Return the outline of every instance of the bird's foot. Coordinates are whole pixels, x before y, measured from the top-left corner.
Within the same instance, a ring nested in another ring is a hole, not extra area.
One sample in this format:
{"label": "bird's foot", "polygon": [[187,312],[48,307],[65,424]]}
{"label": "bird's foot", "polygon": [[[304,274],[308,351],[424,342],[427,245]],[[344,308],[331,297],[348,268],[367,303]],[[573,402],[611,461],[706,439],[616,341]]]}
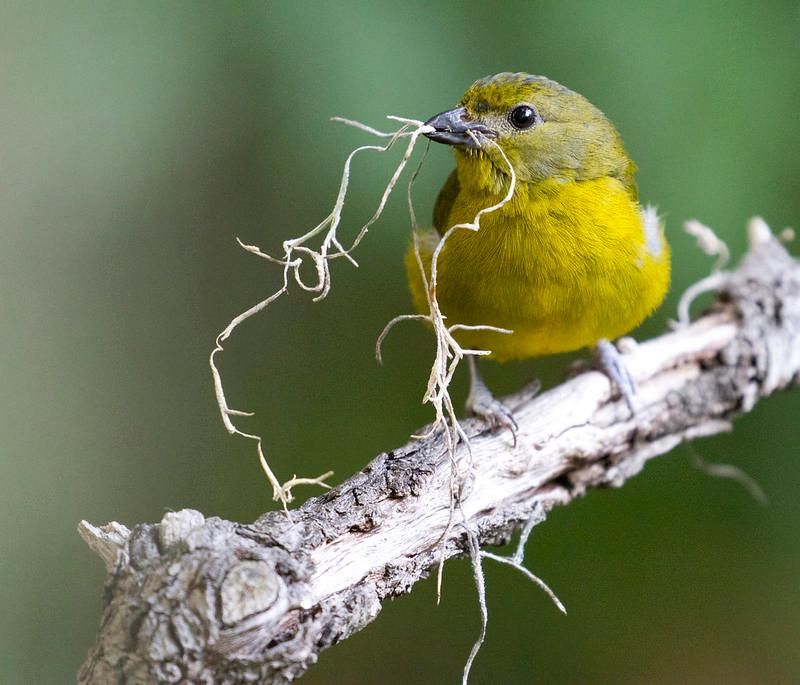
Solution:
{"label": "bird's foot", "polygon": [[594,360],[596,367],[604,373],[616,387],[630,411],[632,416],[636,413],[634,403],[634,396],[638,391],[637,385],[627,368],[620,353],[612,343],[605,339],[601,339],[594,348]]}
{"label": "bird's foot", "polygon": [[500,428],[506,428],[511,431],[514,448],[517,444],[517,435],[518,425],[511,410],[504,404],[492,396],[488,389],[484,388],[486,392],[470,393],[466,403],[466,409],[468,413],[479,417],[493,430]]}
{"label": "bird's foot", "polygon": [[500,428],[507,428],[511,432],[513,440],[513,446],[516,447],[518,426],[512,411],[504,404],[495,398],[480,377],[473,376],[468,397],[466,401],[466,409],[468,413],[479,417],[493,430]]}

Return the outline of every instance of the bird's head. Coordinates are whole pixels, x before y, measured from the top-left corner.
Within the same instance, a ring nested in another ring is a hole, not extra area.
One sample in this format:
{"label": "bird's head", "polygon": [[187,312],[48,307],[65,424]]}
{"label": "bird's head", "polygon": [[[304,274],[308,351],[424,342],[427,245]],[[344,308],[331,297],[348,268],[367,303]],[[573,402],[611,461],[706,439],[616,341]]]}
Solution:
{"label": "bird's head", "polygon": [[606,176],[617,178],[635,193],[633,178],[635,167],[625,151],[619,134],[603,113],[581,95],[547,78],[523,73],[501,73],[477,81],[468,89],[457,107],[434,116],[427,123],[435,130],[426,134],[432,140],[454,146],[459,166],[459,176],[490,164],[491,172],[488,176],[509,175],[508,165],[497,148],[501,149],[513,167],[519,181],[533,183],[552,178],[565,181],[584,180]]}

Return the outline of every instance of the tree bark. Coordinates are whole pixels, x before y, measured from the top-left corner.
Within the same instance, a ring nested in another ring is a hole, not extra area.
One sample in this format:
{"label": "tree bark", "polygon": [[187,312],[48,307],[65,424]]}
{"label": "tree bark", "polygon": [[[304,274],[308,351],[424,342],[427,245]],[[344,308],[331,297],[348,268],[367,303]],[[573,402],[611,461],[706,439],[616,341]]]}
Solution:
{"label": "tree bark", "polygon": [[466,523],[482,544],[503,542],[527,522],[541,523],[552,506],[567,504],[593,487],[619,486],[642,469],[646,461],[692,439],[728,430],[735,415],[750,411],[758,399],[800,382],[800,266],[760,222],[751,224],[751,248],[735,272],[722,276],[717,300],[709,312],[691,324],[635,347],[623,356],[638,385],[637,410],[633,417],[602,374],[590,370],[531,400],[522,394],[504,399],[519,423],[516,448],[508,431],[489,432],[478,420],[464,421],[472,453],[460,445],[455,459],[469,479],[459,494],[459,508],[449,528],[452,466],[442,435],[437,434],[376,456],[363,470],[326,494],[308,501],[288,517],[282,512],[269,512],[250,525],[210,518],[190,509],[166,514],[159,524],[93,526],[82,521],[78,532],[104,561],[109,574],[99,635],[79,673],[79,683],[288,683],[301,676],[322,650],[360,630],[378,615],[383,598],[408,592],[439,560],[467,552]]}

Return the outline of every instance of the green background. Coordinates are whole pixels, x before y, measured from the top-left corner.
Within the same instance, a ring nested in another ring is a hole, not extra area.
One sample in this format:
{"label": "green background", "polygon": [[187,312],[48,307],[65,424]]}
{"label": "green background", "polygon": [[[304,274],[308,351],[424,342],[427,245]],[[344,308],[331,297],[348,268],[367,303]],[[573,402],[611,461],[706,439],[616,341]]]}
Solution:
{"label": "green background", "polygon": [[[385,113],[425,118],[454,104],[473,79],[505,69],[547,74],[586,95],[617,123],[638,166],[641,196],[665,214],[674,253],[672,297],[638,335],[662,332],[682,289],[708,272],[711,263],[680,230],[683,220],[696,217],[713,226],[741,254],[747,218],[761,213],[774,228],[800,224],[798,113],[800,109],[800,5],[796,2],[437,2],[409,0],[401,3],[319,2],[3,3],[0,10],[0,369],[0,683],[70,683],[92,641],[100,615],[104,569],[74,532],[81,517],[96,523],[157,521],[166,510],[192,506],[208,514],[248,522],[273,505],[250,444],[226,435],[217,413],[206,359],[215,335],[234,315],[278,287],[278,269],[239,250],[234,236],[271,250],[328,214],[345,155],[369,137],[327,120],[338,114],[382,126]],[[799,391],[767,400],[726,435],[696,445],[706,459],[736,463],[757,478],[771,499],[763,509],[735,484],[696,472],[686,447],[656,461],[622,490],[594,492],[537,528],[528,547],[528,564],[554,587],[571,612],[563,618],[542,594],[511,569],[487,566],[490,633],[474,668],[473,683],[800,683]],[[401,264],[410,229],[401,190],[359,250],[360,270],[337,261],[332,295],[319,305],[297,291],[239,330],[220,359],[232,405],[257,412],[241,425],[261,433],[273,466],[284,477],[335,469],[337,482],[382,450],[399,445],[431,415],[420,403],[432,339],[414,323],[398,328],[387,342],[384,369],[373,360],[374,339],[388,318],[411,309]],[[436,607],[431,580],[386,606],[374,625],[323,655],[303,683],[454,683],[478,629],[477,605],[466,561],[447,564],[443,605]],[[378,156],[356,162],[343,234],[348,236],[370,213],[394,162]],[[488,368],[492,387],[508,392],[538,374],[549,384],[559,380],[567,358]],[[425,217],[452,162],[446,148],[434,147],[417,186],[417,209]]]}

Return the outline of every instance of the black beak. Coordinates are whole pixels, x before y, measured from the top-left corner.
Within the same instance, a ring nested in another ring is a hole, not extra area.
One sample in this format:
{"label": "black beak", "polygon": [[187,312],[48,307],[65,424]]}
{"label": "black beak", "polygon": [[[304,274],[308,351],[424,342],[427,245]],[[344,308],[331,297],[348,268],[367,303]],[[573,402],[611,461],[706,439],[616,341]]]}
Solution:
{"label": "black beak", "polygon": [[496,132],[482,124],[470,119],[463,106],[437,114],[426,122],[427,126],[431,126],[436,130],[424,134],[431,140],[449,145],[464,146],[471,148],[481,148],[483,137],[496,138]]}

